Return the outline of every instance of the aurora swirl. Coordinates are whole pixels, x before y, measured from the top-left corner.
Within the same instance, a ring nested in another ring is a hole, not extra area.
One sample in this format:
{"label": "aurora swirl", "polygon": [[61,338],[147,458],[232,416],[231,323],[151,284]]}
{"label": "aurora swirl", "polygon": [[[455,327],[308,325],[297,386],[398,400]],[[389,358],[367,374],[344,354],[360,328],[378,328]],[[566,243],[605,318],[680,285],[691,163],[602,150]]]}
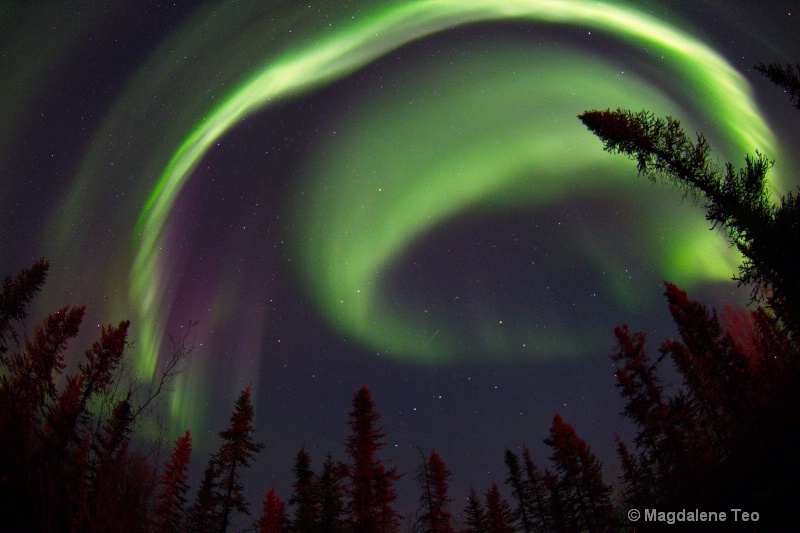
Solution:
{"label": "aurora swirl", "polygon": [[[575,124],[566,121],[580,110],[603,104],[596,96],[573,106],[560,129],[535,135],[536,119],[544,109],[531,110],[529,127],[517,132],[503,127],[509,116],[490,126],[492,134],[504,133],[494,151],[485,137],[469,148],[470,160],[447,161],[447,146],[434,147],[433,160],[419,160],[416,167],[404,168],[389,159],[354,169],[347,161],[354,183],[342,183],[343,169],[333,170],[339,193],[321,195],[309,210],[330,213],[330,218],[314,223],[301,238],[301,254],[305,277],[324,313],[348,334],[380,351],[426,363],[453,356],[449,331],[443,331],[422,350],[419,325],[401,312],[399,319],[381,308],[380,277],[383,268],[426,230],[459,213],[489,203],[502,204],[504,190],[525,195],[530,203],[550,200],[567,193],[581,177],[573,165],[602,164],[594,140],[583,137],[574,144],[563,139],[576,139]],[[489,20],[525,19],[529,21],[588,26],[657,50],[673,59],[670,66],[697,91],[707,92],[713,115],[737,119],[721,126],[743,152],[754,146],[772,154],[767,127],[756,114],[745,82],[724,60],[686,34],[636,12],[609,5],[580,2],[429,2],[414,2],[376,14],[308,48],[302,48],[271,61],[231,93],[194,128],[175,153],[143,207],[134,234],[135,259],[132,266],[130,295],[143,328],[143,368],[152,369],[161,339],[157,334],[158,310],[163,308],[160,255],[156,252],[163,239],[163,227],[179,191],[210,146],[242,118],[271,103],[339,78],[401,45],[452,26]],[[553,77],[539,86],[535,98],[551,109],[567,109],[562,98],[551,104],[547,92],[575,82],[565,78],[568,68],[602,85],[602,72],[574,59],[551,57],[536,63]],[[729,277],[736,261],[715,236],[694,228],[685,249],[707,248],[717,255],[708,268],[690,270],[699,280]],[[471,95],[458,90],[431,105],[427,112],[438,109],[457,122],[470,118],[459,114],[459,109],[470,109]],[[533,80],[521,80],[500,109],[523,101]],[[371,153],[386,153],[386,146],[365,146],[365,138],[345,143]],[[376,167],[384,177],[371,185],[358,183]],[[612,93],[615,88],[613,84],[587,89],[591,95]],[[572,160],[571,165],[557,170],[547,167],[547,160]],[[381,140],[398,131],[392,124],[371,137]],[[647,92],[651,99],[636,104],[651,105],[654,91],[624,87],[624,93]],[[440,104],[462,96],[464,102],[443,111]],[[551,180],[530,180],[529,175],[546,174]],[[482,352],[497,350],[498,346],[480,346]],[[575,161],[572,150],[588,154]],[[480,109],[477,114],[491,117],[490,109]],[[561,140],[557,147],[547,141],[555,138]],[[398,173],[387,176],[386,169],[393,169]],[[433,123],[421,128],[430,133]]]}
{"label": "aurora swirl", "polygon": [[[404,46],[456,28],[488,23],[564,26],[594,33],[625,48],[682,83],[665,90],[649,74],[620,76],[616,62],[590,49],[546,43],[534,53],[494,42],[485,47],[486,58],[468,57],[455,68],[434,62],[419,67],[437,94],[419,97],[413,109],[390,99],[366,98],[350,116],[340,118],[336,137],[325,140],[319,155],[312,155],[292,189],[298,193],[282,209],[294,229],[289,233],[296,274],[322,316],[343,336],[381,355],[428,366],[484,357],[514,357],[512,348],[527,339],[542,346],[534,357],[560,357],[579,349],[527,330],[509,334],[488,319],[461,325],[452,317],[421,320],[417,309],[388,303],[386,273],[424,236],[469,214],[551,205],[573,196],[621,195],[635,178],[627,163],[608,157],[574,117],[591,107],[642,107],[684,118],[688,129],[705,129],[688,117],[699,115],[716,124],[709,133],[722,156],[734,160],[756,149],[779,159],[780,153],[743,77],[721,56],[691,34],[637,10],[615,4],[583,1],[508,0],[459,2],[431,0],[359,6],[323,14],[276,7],[268,16],[264,7],[241,8],[225,1],[199,10],[154,53],[140,73],[131,78],[82,160],[65,207],[53,215],[52,227],[73,227],[82,217],[82,196],[87,189],[122,186],[108,176],[109,140],[122,122],[130,126],[131,148],[113,148],[132,161],[138,152],[149,155],[133,166],[124,210],[114,232],[125,237],[127,248],[114,257],[114,283],[127,289],[108,299],[112,313],[130,316],[137,328],[137,367],[142,376],[153,375],[175,301],[175,289],[192,259],[182,257],[177,244],[180,215],[174,208],[211,149],[251,117],[326,88]],[[664,242],[653,260],[661,275],[685,286],[729,279],[738,261],[732,251],[699,217],[685,222],[681,242]],[[209,381],[209,368],[183,374],[172,399],[175,417],[191,416],[190,393]],[[652,205],[652,223],[641,226],[642,240],[650,240],[663,206]],[[591,235],[585,241],[587,260],[601,268],[606,258],[592,248]],[[603,333],[589,328],[575,333],[578,346]],[[45,249],[63,249],[63,234],[48,234]],[[174,93],[164,88],[172,77],[186,77],[184,89]],[[410,94],[419,82],[395,76],[394,83]],[[208,301],[219,303],[229,291],[222,282]],[[248,376],[258,364],[240,362],[235,374]],[[231,36],[231,29],[249,19],[246,31]],[[609,279],[608,293],[630,298],[613,287],[617,279]],[[469,349],[457,340],[471,330]],[[196,66],[198,56],[211,63],[208,70]],[[378,123],[372,117],[389,109]],[[160,117],[163,104],[170,112]]]}

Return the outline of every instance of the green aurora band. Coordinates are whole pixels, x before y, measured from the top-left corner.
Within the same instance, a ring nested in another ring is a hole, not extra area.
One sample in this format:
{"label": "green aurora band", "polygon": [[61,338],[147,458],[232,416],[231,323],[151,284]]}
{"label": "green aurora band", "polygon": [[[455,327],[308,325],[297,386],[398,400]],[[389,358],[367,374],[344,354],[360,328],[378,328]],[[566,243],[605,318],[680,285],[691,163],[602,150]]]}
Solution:
{"label": "green aurora band", "polygon": [[[517,347],[535,342],[544,357],[579,353],[589,338],[601,338],[608,332],[591,324],[564,324],[562,329],[570,332],[542,351],[542,343],[555,332],[537,332],[531,327],[500,327],[497,319],[482,318],[470,324],[435,322],[419,309],[395,304],[382,278],[429,229],[469,213],[490,213],[525,206],[544,206],[581,196],[617,194],[621,197],[633,195],[631,163],[608,155],[574,117],[583,110],[598,107],[613,93],[625,94],[626,102],[677,116],[675,106],[658,96],[654,88],[630,76],[609,78],[614,65],[585,53],[545,52],[529,53],[489,47],[469,63],[469,70],[482,73],[477,79],[465,79],[462,65],[435,64],[415,69],[414,80],[383,80],[412,103],[391,108],[385,100],[397,98],[395,94],[360,102],[333,139],[319,149],[330,156],[314,162],[306,180],[300,180],[291,211],[296,212],[300,238],[295,241],[305,280],[331,322],[383,354],[427,364],[441,364],[462,357],[514,357]],[[687,216],[680,235],[690,235],[687,241],[662,246],[662,257],[655,259],[666,278],[690,287],[701,280],[728,280],[738,261],[723,239],[709,232],[706,221]],[[654,240],[663,222],[641,227],[643,241]],[[620,304],[636,305],[626,290],[608,290],[603,293],[622,300]],[[648,205],[653,220],[672,220],[662,205]],[[593,264],[602,263],[609,250],[591,255]],[[427,89],[415,90],[418,80],[424,80]],[[623,271],[610,265],[606,271]]]}
{"label": "green aurora band", "polygon": [[[305,203],[294,206],[306,222],[294,237],[301,276],[324,316],[345,335],[390,356],[432,365],[458,358],[447,323],[435,326],[442,332],[429,341],[430,325],[424,337],[410,311],[384,309],[380,292],[384,271],[419,238],[442,223],[469,212],[541,205],[574,195],[628,187],[633,176],[628,165],[602,152],[598,141],[585,131],[574,116],[591,107],[643,107],[681,117],[682,106],[642,79],[617,75],[614,64],[597,56],[545,48],[532,53],[503,51],[513,68],[493,71],[492,51],[485,60],[467,59],[478,74],[466,84],[446,82],[464,74],[433,69],[426,74],[440,92],[411,111],[399,107],[381,124],[370,126],[374,102],[365,102],[328,150],[335,156],[311,163],[311,173],[301,185],[308,193]],[[244,79],[241,72],[231,72],[227,92],[197,118],[188,113],[175,122],[190,132],[168,158],[139,213],[131,241],[128,308],[133,309],[138,330],[138,369],[142,377],[153,376],[163,338],[162,323],[168,313],[171,264],[165,255],[168,250],[168,221],[182,188],[214,144],[253,113],[339,80],[403,45],[461,25],[497,21],[509,21],[568,25],[611,36],[633,49],[647,49],[663,71],[681,82],[686,95],[702,94],[704,112],[716,122],[725,152],[740,156],[757,148],[774,158],[773,136],[758,112],[747,82],[720,56],[693,36],[629,7],[579,0],[422,0],[369,8],[355,16],[343,10],[333,28],[319,28],[297,44],[283,43]],[[738,259],[704,223],[688,222],[681,245],[663,243],[664,278],[686,283],[729,279]],[[172,405],[175,417],[186,412],[190,402],[188,394],[202,378],[185,373],[178,382]],[[503,333],[486,327],[487,346],[475,347],[478,354],[512,343]],[[219,9],[234,10],[234,3],[223,3]],[[625,94],[624,103],[613,99]],[[347,153],[355,145],[358,153]]]}

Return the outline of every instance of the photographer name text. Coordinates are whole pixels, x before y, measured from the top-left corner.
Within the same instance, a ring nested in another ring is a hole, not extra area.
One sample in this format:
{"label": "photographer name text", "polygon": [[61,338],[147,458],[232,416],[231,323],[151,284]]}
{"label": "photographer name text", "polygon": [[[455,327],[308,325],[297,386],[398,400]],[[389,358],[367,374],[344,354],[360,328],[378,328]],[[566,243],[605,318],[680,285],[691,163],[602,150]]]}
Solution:
{"label": "photographer name text", "polygon": [[693,510],[667,511],[660,511],[656,509],[645,509],[643,513],[637,509],[630,509],[628,512],[628,519],[635,522],[643,518],[645,522],[662,522],[670,525],[685,522],[757,522],[759,519],[759,513],[754,511],[746,511],[734,508],[727,511],[701,511],[697,509]]}

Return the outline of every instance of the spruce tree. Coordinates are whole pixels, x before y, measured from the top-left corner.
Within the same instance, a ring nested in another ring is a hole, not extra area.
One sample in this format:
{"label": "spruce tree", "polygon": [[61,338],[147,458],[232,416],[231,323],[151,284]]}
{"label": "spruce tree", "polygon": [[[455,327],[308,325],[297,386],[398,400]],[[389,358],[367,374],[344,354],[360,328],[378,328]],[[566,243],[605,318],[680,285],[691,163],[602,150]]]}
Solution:
{"label": "spruce tree", "polygon": [[513,533],[515,529],[514,526],[514,514],[509,503],[501,494],[497,485],[493,482],[491,486],[485,495],[486,510],[485,521],[486,531],[489,533]]}
{"label": "spruce tree", "polygon": [[223,443],[213,459],[216,473],[215,477],[214,488],[219,497],[220,507],[220,532],[225,533],[230,525],[231,511],[249,515],[248,504],[244,495],[241,479],[242,470],[249,467],[256,458],[256,454],[262,450],[264,445],[253,440],[254,429],[253,424],[254,410],[250,401],[251,387],[247,386],[241,393],[235,404],[228,428],[219,433]]}
{"label": "spruce tree", "polygon": [[56,378],[65,368],[64,355],[69,341],[77,335],[85,311],[84,307],[73,308],[65,307],[47,317],[42,325],[35,328],[33,338],[25,340],[24,350],[3,358],[4,373],[0,377],[0,438],[6,451],[5,456],[10,462],[8,468],[12,470],[29,461],[30,453],[36,448],[30,440],[46,413],[48,404],[57,397]]}
{"label": "spruce tree", "polygon": [[[622,494],[627,506],[640,508],[653,507],[676,510],[692,505],[719,506],[732,499],[765,509],[776,527],[787,519],[792,508],[786,494],[800,489],[792,473],[798,465],[793,436],[785,429],[800,423],[799,397],[800,359],[784,329],[762,308],[750,312],[730,309],[721,317],[667,282],[666,297],[681,338],[665,340],[660,347],[658,362],[651,363],[644,349],[644,334],[630,334],[626,326],[617,329],[619,349],[611,358],[617,363],[618,386],[626,403],[623,413],[635,424],[636,432],[632,451],[619,437],[617,443],[623,469]],[[657,363],[671,360],[682,379],[681,388],[668,397],[656,379]]]}
{"label": "spruce tree", "polygon": [[157,530],[179,532],[185,531],[188,526],[185,514],[185,506],[187,501],[188,483],[188,469],[192,447],[192,443],[190,431],[186,430],[185,434],[176,439],[174,449],[169,461],[164,464],[164,470],[160,480],[162,487],[154,509],[154,519]]}
{"label": "spruce tree", "polygon": [[[90,463],[89,475],[90,481],[90,492],[93,508],[88,514],[97,516],[106,515],[110,509],[120,509],[123,499],[120,490],[124,476],[128,474],[127,469],[130,465],[126,464],[131,458],[130,453],[130,446],[134,428],[135,413],[130,390],[124,397],[115,401],[110,416],[106,418],[100,430],[96,435],[92,444],[93,459]],[[107,521],[112,522],[115,518],[109,517]]]}
{"label": "spruce tree", "polygon": [[753,67],[772,82],[782,88],[789,94],[792,105],[800,111],[800,63],[794,65],[794,69],[789,63],[782,67],[780,64],[774,63],[767,65],[760,63]]}
{"label": "spruce tree", "polygon": [[311,467],[310,456],[302,446],[295,459],[293,470],[295,478],[292,495],[288,504],[294,506],[294,519],[292,523],[292,529],[294,533],[309,533],[315,530],[319,515],[319,506],[317,498],[317,481]]}
{"label": "spruce tree", "polygon": [[511,487],[513,497],[516,502],[516,507],[514,511],[515,520],[518,520],[522,529],[525,533],[530,533],[533,529],[532,519],[529,516],[529,504],[528,506],[530,488],[529,484],[523,478],[523,472],[517,455],[507,448],[504,457],[504,461],[508,470],[508,477],[504,483]]}
{"label": "spruce tree", "polygon": [[447,468],[445,463],[434,449],[427,459],[420,447],[419,451],[422,457],[422,461],[418,468],[416,481],[421,490],[419,511],[415,526],[415,531],[435,533],[453,533],[453,517],[449,509],[450,500],[447,495],[452,474]]}
{"label": "spruce tree", "polygon": [[19,344],[19,336],[14,326],[28,316],[28,306],[40,291],[45,282],[49,268],[49,263],[44,259],[40,259],[29,268],[24,269],[13,279],[9,276],[4,279],[0,293],[0,362],[4,367],[8,362],[5,358],[9,342]]}
{"label": "spruce tree", "polygon": [[[599,137],[607,152],[624,154],[637,163],[638,172],[653,181],[662,180],[670,182],[695,201],[702,203],[712,227],[723,230],[732,246],[736,247],[745,259],[739,268],[738,283],[752,287],[752,301],[765,301],[796,341],[800,333],[800,247],[800,198],[790,193],[774,204],[771,199],[766,176],[773,163],[760,153],[745,156],[745,166],[738,170],[730,163],[723,168],[713,160],[709,143],[701,133],[694,140],[684,132],[679,121],[670,117],[660,118],[645,110],[638,112],[620,109],[608,111],[590,110],[578,116],[590,131]],[[784,69],[774,66],[761,68],[767,76],[790,91],[793,101],[797,101],[800,82],[790,67]]]}
{"label": "spruce tree", "polygon": [[557,475],[546,469],[543,476],[543,483],[548,495],[548,514],[551,519],[552,529],[555,533],[571,533],[573,527],[570,514],[565,502],[563,491],[560,485],[560,481]]}
{"label": "spruce tree", "polygon": [[486,520],[486,516],[484,508],[479,496],[472,486],[467,500],[467,504],[464,509],[464,513],[466,517],[465,521],[467,526],[466,533],[487,533]]}
{"label": "spruce tree", "polygon": [[567,423],[557,413],[550,431],[550,437],[543,441],[552,448],[553,453],[551,457],[557,482],[555,488],[558,492],[558,497],[565,511],[568,529],[579,531],[587,530],[596,531],[614,531],[615,521],[615,512],[610,499],[611,489],[603,481],[602,466],[583,439],[578,437],[573,427]]}
{"label": "spruce tree", "polygon": [[390,506],[397,498],[393,483],[400,477],[395,466],[387,470],[383,460],[376,455],[385,446],[383,426],[379,425],[380,414],[376,412],[370,391],[364,386],[353,396],[353,407],[349,414],[348,426],[352,432],[345,443],[350,462],[347,466],[348,487],[347,492],[349,499],[346,510],[350,527],[355,533],[385,533],[399,530],[399,516]]}
{"label": "spruce tree", "polygon": [[219,498],[214,489],[215,480],[218,475],[216,466],[213,457],[207,464],[192,507],[189,514],[190,522],[190,531],[193,533],[217,533],[220,528]]}
{"label": "spruce tree", "polygon": [[[743,256],[737,281],[752,287],[751,300],[766,304],[767,309],[728,312],[723,320],[671,284],[667,284],[667,298],[681,338],[662,342],[656,364],[650,362],[644,351],[644,334],[631,334],[626,327],[617,331],[619,351],[612,357],[620,363],[616,381],[626,402],[624,414],[637,425],[633,450],[617,438],[623,469],[623,496],[630,507],[656,506],[677,509],[689,505],[720,506],[733,499],[765,510],[761,527],[778,529],[790,520],[794,501],[786,495],[800,491],[795,473],[800,466],[793,434],[786,430],[800,423],[800,287],[800,199],[791,193],[773,202],[766,179],[773,162],[760,153],[745,157],[745,166],[738,171],[730,163],[723,167],[712,160],[710,145],[700,133],[692,140],[675,119],[619,109],[585,112],[578,118],[602,140],[606,151],[623,154],[636,161],[639,172],[652,180],[666,180],[703,205],[712,227],[720,228]],[[800,65],[758,64],[755,69],[787,92],[793,105],[800,111]],[[682,377],[682,388],[667,397],[656,377],[657,363],[671,360]]]}
{"label": "spruce tree", "polygon": [[382,462],[376,465],[374,472],[374,500],[377,513],[377,527],[376,531],[388,533],[393,532],[398,532],[400,529],[400,514],[394,510],[393,505],[397,498],[397,494],[393,483],[401,476],[396,474],[395,466],[387,470],[386,463]]}
{"label": "spruce tree", "polygon": [[318,478],[316,499],[319,503],[318,532],[323,533],[336,533],[344,531],[345,525],[343,516],[345,507],[343,502],[344,492],[343,482],[344,478],[343,465],[334,462],[332,455],[329,451]]}
{"label": "spruce tree", "polygon": [[22,335],[27,308],[44,283],[48,264],[42,259],[19,274],[16,279],[5,278],[0,295],[0,478],[0,521],[8,530],[45,531],[87,530],[131,530],[147,522],[146,515],[151,506],[157,474],[147,455],[139,452],[133,438],[137,418],[179,370],[176,366],[185,355],[185,351],[173,354],[156,388],[149,390],[125,373],[125,355],[130,322],[124,321],[100,329],[100,337],[78,362],[75,374],[64,376],[66,348],[77,335],[85,312],[85,307],[66,307],[47,316],[31,335]]}
{"label": "spruce tree", "polygon": [[276,493],[273,487],[266,495],[262,507],[262,514],[257,526],[259,533],[284,533],[288,530],[287,526],[288,520],[284,503]]}
{"label": "spruce tree", "polygon": [[527,514],[532,525],[533,531],[548,533],[554,530],[551,511],[548,498],[548,489],[545,483],[545,476],[539,469],[531,457],[527,446],[523,446],[523,459],[526,478],[525,480],[526,496],[524,503],[527,510]]}

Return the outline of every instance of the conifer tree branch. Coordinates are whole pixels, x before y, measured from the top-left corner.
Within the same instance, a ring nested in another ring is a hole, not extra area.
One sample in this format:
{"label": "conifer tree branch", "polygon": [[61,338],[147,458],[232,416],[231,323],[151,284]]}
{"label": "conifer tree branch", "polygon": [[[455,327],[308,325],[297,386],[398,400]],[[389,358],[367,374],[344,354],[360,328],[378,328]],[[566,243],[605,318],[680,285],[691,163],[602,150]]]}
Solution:
{"label": "conifer tree branch", "polygon": [[760,153],[745,157],[745,166],[737,172],[732,165],[727,164],[724,170],[710,159],[711,149],[705,138],[700,133],[693,142],[682,129],[678,121],[669,117],[660,118],[647,111],[635,112],[619,109],[606,111],[591,110],[579,115],[580,120],[603,142],[606,152],[623,154],[637,162],[638,173],[653,181],[660,180],[669,182],[695,201],[702,203],[712,227],[723,230],[732,246],[736,247],[744,259],[734,280],[752,287],[751,301],[765,301],[787,329],[800,337],[800,271],[797,267],[800,261],[800,203],[790,194],[777,204],[771,200],[766,177],[773,163]]}
{"label": "conifer tree branch", "polygon": [[785,67],[777,63],[773,63],[766,65],[762,63],[758,63],[754,68],[773,83],[783,88],[789,94],[792,105],[800,111],[800,63],[796,64],[794,68],[790,64],[786,64]]}

